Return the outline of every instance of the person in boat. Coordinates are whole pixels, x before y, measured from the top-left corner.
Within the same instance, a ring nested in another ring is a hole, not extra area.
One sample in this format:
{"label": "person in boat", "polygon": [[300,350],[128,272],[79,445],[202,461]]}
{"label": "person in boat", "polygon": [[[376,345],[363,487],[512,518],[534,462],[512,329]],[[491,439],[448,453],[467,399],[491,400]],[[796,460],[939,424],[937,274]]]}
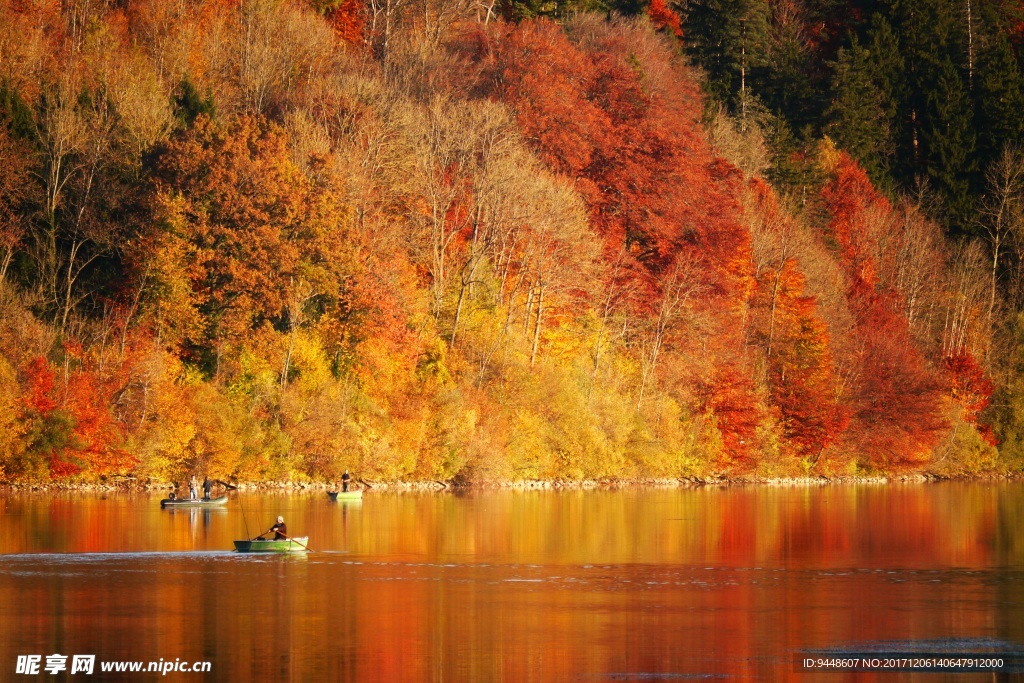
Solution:
{"label": "person in boat", "polygon": [[194,477],[189,480],[189,490],[190,500],[196,500],[197,498],[196,482]]}
{"label": "person in boat", "polygon": [[260,535],[257,540],[268,540],[263,537],[273,531],[276,534],[272,540],[288,540],[287,529],[283,516],[278,516],[275,525],[271,527],[268,531]]}
{"label": "person in boat", "polygon": [[349,488],[351,477],[347,469],[346,469],[342,477],[343,488],[343,492],[348,492]]}
{"label": "person in boat", "polygon": [[204,499],[209,501],[211,498],[211,494],[213,487],[213,482],[206,476],[203,483]]}
{"label": "person in boat", "polygon": [[269,530],[275,532],[274,540],[288,540],[287,529],[283,516],[278,516],[276,524]]}
{"label": "person in boat", "polygon": [[177,496],[176,492],[174,492],[172,491],[169,495],[169,500],[174,501],[176,500]]}

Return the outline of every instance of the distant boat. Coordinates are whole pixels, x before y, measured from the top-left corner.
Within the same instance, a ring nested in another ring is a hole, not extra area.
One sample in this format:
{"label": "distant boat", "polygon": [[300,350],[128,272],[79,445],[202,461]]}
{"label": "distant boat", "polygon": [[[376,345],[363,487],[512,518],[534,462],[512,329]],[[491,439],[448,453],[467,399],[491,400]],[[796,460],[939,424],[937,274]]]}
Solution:
{"label": "distant boat", "polygon": [[295,538],[280,540],[238,540],[234,541],[235,548],[239,552],[244,552],[299,553],[308,552],[308,537],[295,537]]}
{"label": "distant boat", "polygon": [[356,490],[338,492],[327,492],[332,501],[361,500],[363,493],[363,489],[358,489]]}
{"label": "distant boat", "polygon": [[181,507],[214,507],[221,506],[227,503],[229,499],[227,495],[223,495],[219,497],[208,499],[203,498],[193,499],[186,498],[176,499],[165,499],[161,500],[160,504],[162,508],[167,508],[172,507],[176,508]]}

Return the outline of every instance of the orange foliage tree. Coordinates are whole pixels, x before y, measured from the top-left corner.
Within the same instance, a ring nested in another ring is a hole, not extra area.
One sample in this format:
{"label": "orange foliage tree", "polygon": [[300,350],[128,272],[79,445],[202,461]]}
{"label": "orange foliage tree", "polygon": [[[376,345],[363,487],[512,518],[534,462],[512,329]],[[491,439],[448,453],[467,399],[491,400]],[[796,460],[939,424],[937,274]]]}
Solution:
{"label": "orange foliage tree", "polygon": [[683,34],[680,17],[666,5],[665,0],[651,0],[648,6],[647,11],[648,15],[652,22],[657,28],[668,30],[677,38],[682,38]]}
{"label": "orange foliage tree", "polygon": [[817,300],[806,293],[806,280],[795,256],[798,252],[798,228],[794,219],[784,211],[774,191],[764,181],[751,182],[752,201],[748,211],[755,222],[755,257],[757,288],[752,303],[755,330],[754,341],[764,350],[770,400],[779,412],[784,434],[799,455],[817,460],[824,449],[836,442],[848,423],[847,409],[841,404],[828,329],[818,313]]}
{"label": "orange foliage tree", "polygon": [[979,422],[979,416],[989,405],[994,389],[994,384],[985,374],[983,369],[974,357],[967,350],[955,355],[944,358],[944,366],[950,381],[950,393],[953,399],[959,403],[962,408],[962,419],[967,423],[975,426],[988,443],[996,446],[996,439],[990,425]]}
{"label": "orange foliage tree", "polygon": [[741,210],[737,201],[742,178],[738,169],[715,157],[699,129],[699,86],[680,72],[671,55],[661,46],[651,49],[639,69],[632,65],[634,41],[644,39],[636,29],[579,27],[580,40],[574,44],[556,24],[540,20],[498,30],[467,43],[473,58],[484,66],[482,89],[512,107],[527,139],[533,141],[536,152],[554,171],[570,178],[586,202],[592,223],[604,241],[605,262],[612,264],[604,289],[625,294],[601,297],[617,301],[621,314],[634,318],[634,329],[645,329],[647,319],[658,319],[667,292],[661,283],[682,258],[698,271],[703,290],[690,315],[710,319],[711,336],[699,339],[690,334],[667,334],[664,350],[681,354],[694,350],[693,343],[713,351],[705,364],[691,366],[691,384],[712,387],[707,395],[730,393],[729,401],[701,400],[702,409],[720,417],[716,422],[731,460],[752,462],[756,444],[752,426],[758,418],[734,416],[757,414],[753,392],[736,389],[750,384],[740,361],[743,311],[753,288],[750,263],[750,236],[740,222]]}
{"label": "orange foliage tree", "polygon": [[315,183],[291,161],[283,132],[272,123],[244,116],[225,128],[202,116],[193,129],[169,141],[157,156],[154,172],[157,179],[155,208],[159,229],[147,237],[136,259],[151,262],[157,296],[153,304],[158,326],[169,341],[185,341],[209,363],[225,343],[239,343],[253,330],[267,324],[286,332],[301,324],[307,311],[314,316],[329,309],[342,315],[348,310],[349,293],[344,283],[352,269],[346,245],[348,218],[331,187]]}
{"label": "orange foliage tree", "polygon": [[844,407],[838,402],[828,334],[824,324],[816,315],[816,299],[803,294],[805,282],[794,261],[789,258],[771,282],[760,281],[759,295],[770,289],[775,295],[772,336],[770,344],[766,338],[769,389],[773,403],[781,411],[784,433],[800,454],[817,457],[823,449],[833,444],[845,428],[847,421]]}
{"label": "orange foliage tree", "polygon": [[[987,324],[979,312],[980,253],[949,257],[939,227],[898,214],[849,157],[833,154],[819,197],[811,190],[799,219],[764,182],[749,179],[708,144],[700,79],[677,56],[680,22],[669,0],[651,0],[644,18],[492,21],[494,3],[472,4],[385,2],[325,0],[239,4],[236,0],[62,4],[0,0],[0,51],[6,61],[0,96],[0,430],[4,477],[91,476],[131,468],[128,448],[143,455],[138,473],[171,478],[203,467],[238,476],[324,476],[357,461],[381,477],[450,477],[484,469],[498,476],[623,476],[779,467],[775,453],[813,463],[823,451],[858,454],[866,466],[894,468],[923,465],[953,416],[987,434],[979,419],[994,389],[987,376],[999,254],[990,273]],[[760,169],[754,128],[732,132],[752,174]],[[962,305],[950,318],[951,338],[940,346],[936,312],[957,296]],[[58,221],[39,220],[45,194]]]}
{"label": "orange foliage tree", "polygon": [[[25,393],[22,418],[28,423],[30,446],[22,467],[29,476],[38,474],[44,462],[49,476],[60,478],[82,473],[93,475],[128,471],[138,460],[118,447],[123,440],[123,433],[110,411],[111,395],[96,373],[82,367],[81,347],[76,344],[65,344],[65,351],[68,367],[64,381],[58,381],[57,376],[46,359],[38,357],[32,360],[24,370]],[[71,364],[80,366],[71,371]]]}
{"label": "orange foliage tree", "polygon": [[854,436],[861,452],[872,465],[896,467],[915,465],[926,461],[948,423],[942,413],[942,389],[936,373],[912,337],[899,294],[879,283],[874,233],[865,227],[866,223],[879,215],[889,215],[891,207],[872,185],[863,169],[842,152],[822,193],[830,218],[827,228],[837,244],[847,280],[847,295],[856,326],[858,372],[851,398]]}

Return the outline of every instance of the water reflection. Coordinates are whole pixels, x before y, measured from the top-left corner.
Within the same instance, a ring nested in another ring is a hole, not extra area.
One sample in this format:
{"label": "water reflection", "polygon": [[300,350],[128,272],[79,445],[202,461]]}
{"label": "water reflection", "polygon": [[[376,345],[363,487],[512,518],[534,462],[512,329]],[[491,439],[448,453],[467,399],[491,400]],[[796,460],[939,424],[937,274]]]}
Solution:
{"label": "water reflection", "polygon": [[[368,493],[363,501],[329,502],[325,495],[238,495],[223,509],[160,510],[157,496],[10,496],[0,499],[0,655],[0,672],[20,654],[93,653],[105,659],[207,659],[214,662],[213,680],[648,680],[669,674],[774,680],[804,677],[792,670],[793,653],[860,643],[986,639],[1011,644],[1024,642],[1024,541],[1024,486],[945,484],[937,485],[674,491],[487,492],[460,496]],[[285,517],[291,534],[309,536],[313,553],[291,557],[246,556],[228,552],[234,540],[267,528],[279,514]]]}

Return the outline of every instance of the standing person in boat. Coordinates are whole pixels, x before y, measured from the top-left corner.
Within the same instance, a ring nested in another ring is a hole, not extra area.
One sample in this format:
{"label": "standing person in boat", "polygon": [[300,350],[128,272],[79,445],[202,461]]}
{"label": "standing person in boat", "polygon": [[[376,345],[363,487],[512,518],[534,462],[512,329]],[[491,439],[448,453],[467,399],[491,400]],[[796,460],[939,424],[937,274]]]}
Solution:
{"label": "standing person in boat", "polygon": [[190,500],[197,500],[197,495],[196,482],[195,477],[191,477],[189,483],[189,488]]}
{"label": "standing person in boat", "polygon": [[346,469],[342,477],[343,488],[343,492],[347,492],[349,489],[349,485],[351,477],[347,469]]}
{"label": "standing person in boat", "polygon": [[204,499],[209,500],[211,499],[211,494],[213,487],[213,483],[207,475],[204,480],[202,488],[204,492]]}

